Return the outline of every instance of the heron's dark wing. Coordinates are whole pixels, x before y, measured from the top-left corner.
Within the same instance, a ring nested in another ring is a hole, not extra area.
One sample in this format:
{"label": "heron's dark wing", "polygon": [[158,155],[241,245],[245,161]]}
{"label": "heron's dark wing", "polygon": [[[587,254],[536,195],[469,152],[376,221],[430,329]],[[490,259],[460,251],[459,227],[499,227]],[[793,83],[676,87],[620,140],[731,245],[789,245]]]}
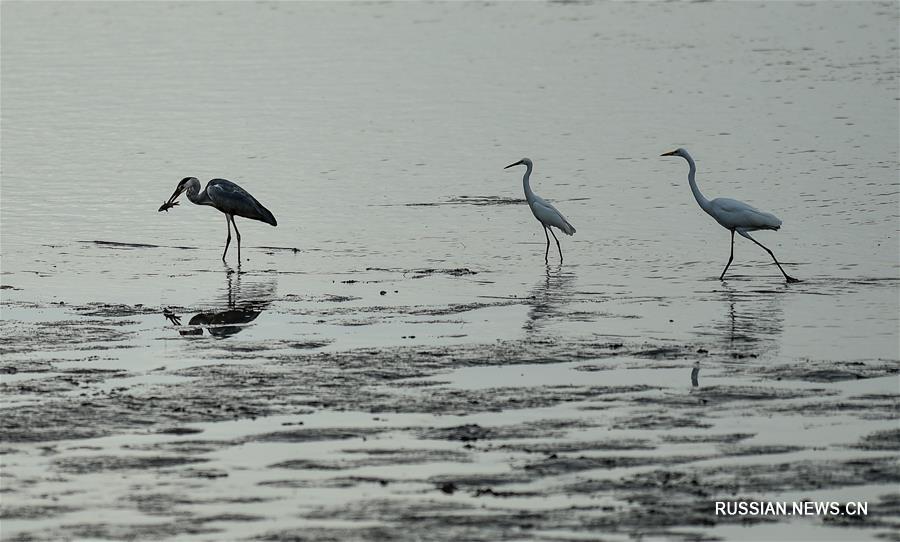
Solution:
{"label": "heron's dark wing", "polygon": [[230,181],[222,179],[212,179],[207,185],[205,191],[215,207],[225,213],[265,222],[274,226],[278,223],[272,213],[256,200],[253,196],[236,184]]}

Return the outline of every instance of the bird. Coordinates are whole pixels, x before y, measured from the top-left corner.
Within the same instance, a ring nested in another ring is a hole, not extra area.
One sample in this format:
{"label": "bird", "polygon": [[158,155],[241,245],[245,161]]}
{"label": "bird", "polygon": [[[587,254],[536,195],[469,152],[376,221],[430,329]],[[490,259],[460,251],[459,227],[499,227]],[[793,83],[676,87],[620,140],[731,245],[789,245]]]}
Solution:
{"label": "bird", "polygon": [[536,219],[542,224],[547,242],[545,253],[545,262],[548,262],[550,243],[547,231],[549,230],[557,244],[561,264],[563,259],[559,241],[552,229],[553,226],[571,237],[576,231],[575,227],[551,204],[534,193],[531,189],[529,180],[533,169],[533,161],[526,157],[504,168],[505,169],[524,164],[527,168],[523,178],[523,184],[526,200]]}
{"label": "bird", "polygon": [[711,216],[722,226],[731,232],[731,251],[729,259],[718,280],[724,280],[724,276],[733,260],[734,242],[734,236],[735,232],[753,242],[762,248],[771,256],[788,283],[795,283],[801,281],[790,276],[785,272],[772,251],[750,236],[748,232],[760,230],[779,230],[782,224],[782,220],[770,213],[761,211],[746,203],[728,198],[717,198],[710,201],[700,192],[695,180],[696,167],[694,161],[686,149],[680,148],[663,154],[660,156],[679,156],[685,159],[689,165],[688,181],[692,192],[700,207]]}
{"label": "bird", "polygon": [[204,190],[200,191],[200,181],[195,177],[186,177],[180,181],[171,197],[157,211],[167,211],[178,204],[176,200],[184,191],[192,203],[199,205],[210,205],[225,214],[228,233],[222,258],[224,262],[231,239],[231,226],[233,225],[237,239],[238,251],[238,264],[240,264],[240,253],[241,237],[233,217],[238,216],[264,222],[277,227],[277,222],[273,214],[250,194],[234,182],[223,179],[213,179],[208,182]]}

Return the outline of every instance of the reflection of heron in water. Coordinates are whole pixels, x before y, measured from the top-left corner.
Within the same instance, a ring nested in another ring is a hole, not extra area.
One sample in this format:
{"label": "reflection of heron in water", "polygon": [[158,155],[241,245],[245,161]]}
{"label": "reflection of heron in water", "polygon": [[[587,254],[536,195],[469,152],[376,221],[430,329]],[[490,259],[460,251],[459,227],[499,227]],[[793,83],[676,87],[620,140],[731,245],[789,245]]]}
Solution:
{"label": "reflection of heron in water", "polygon": [[693,388],[699,387],[699,381],[700,363],[701,362],[697,361],[692,369],[691,374],[691,382]]}
{"label": "reflection of heron in water", "polygon": [[709,335],[722,347],[739,357],[743,354],[753,354],[770,351],[777,347],[784,327],[784,321],[781,295],[785,290],[748,291],[735,289],[727,283],[723,283],[722,288],[715,292],[726,312],[725,318],[714,323],[703,335]]}
{"label": "reflection of heron in water", "polygon": [[563,273],[561,264],[556,266],[546,266],[545,273],[532,289],[530,297],[530,308],[528,312],[528,319],[522,328],[529,331],[536,331],[547,321],[564,315],[562,308],[571,302],[574,294],[573,287],[576,276],[570,267]]}
{"label": "reflection of heron in water", "polygon": [[188,327],[182,328],[181,317],[168,310],[164,311],[164,315],[173,325],[179,326],[178,333],[184,336],[202,336],[204,328],[214,337],[223,338],[233,335],[245,329],[246,325],[255,320],[259,315],[271,302],[276,290],[274,275],[264,275],[265,280],[241,284],[241,273],[234,273],[230,268],[226,274],[227,285],[224,294],[216,305],[220,308],[224,301],[225,310],[215,310],[197,313],[188,320]]}

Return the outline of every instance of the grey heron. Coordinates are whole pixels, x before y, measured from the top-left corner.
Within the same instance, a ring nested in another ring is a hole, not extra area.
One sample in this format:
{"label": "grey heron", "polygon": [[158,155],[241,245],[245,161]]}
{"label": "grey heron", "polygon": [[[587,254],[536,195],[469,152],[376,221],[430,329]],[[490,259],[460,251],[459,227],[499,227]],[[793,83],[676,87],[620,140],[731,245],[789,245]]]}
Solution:
{"label": "grey heron", "polygon": [[224,262],[231,239],[231,226],[233,225],[237,239],[238,251],[238,263],[240,263],[240,253],[241,237],[233,217],[238,216],[264,222],[277,227],[277,222],[273,214],[250,194],[235,183],[224,179],[213,179],[208,182],[204,190],[200,192],[200,181],[194,177],[186,177],[180,181],[171,197],[157,211],[166,211],[178,204],[175,200],[185,191],[188,198],[194,204],[212,206],[225,214],[228,233],[222,258]]}

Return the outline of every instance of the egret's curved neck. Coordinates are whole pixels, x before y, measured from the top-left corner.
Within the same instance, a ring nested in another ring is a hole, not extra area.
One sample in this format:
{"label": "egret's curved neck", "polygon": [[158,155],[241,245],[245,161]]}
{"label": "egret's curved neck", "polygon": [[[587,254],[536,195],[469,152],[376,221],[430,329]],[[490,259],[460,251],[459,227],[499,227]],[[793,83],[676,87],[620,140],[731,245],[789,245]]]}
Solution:
{"label": "egret's curved neck", "polygon": [[703,210],[709,212],[710,202],[700,191],[695,180],[696,166],[691,156],[686,154],[684,157],[687,161],[689,165],[689,170],[688,179],[691,190],[697,202]]}
{"label": "egret's curved neck", "polygon": [[533,164],[526,164],[527,168],[523,178],[523,186],[526,198],[527,201],[531,201],[535,196],[530,186],[530,176],[532,172],[533,168]]}
{"label": "egret's curved neck", "polygon": [[205,190],[201,192],[199,183],[191,183],[186,190],[186,195],[191,202],[198,205],[213,205],[213,203],[208,196]]}

